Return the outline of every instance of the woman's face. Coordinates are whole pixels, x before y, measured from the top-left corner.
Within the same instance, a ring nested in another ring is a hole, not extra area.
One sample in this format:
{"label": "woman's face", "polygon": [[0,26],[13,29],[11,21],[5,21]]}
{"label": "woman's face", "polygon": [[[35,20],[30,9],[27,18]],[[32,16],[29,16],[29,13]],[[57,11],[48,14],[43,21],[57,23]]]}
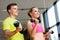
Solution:
{"label": "woman's face", "polygon": [[39,14],[38,8],[33,8],[31,13],[31,17],[36,18],[38,18],[40,13]]}

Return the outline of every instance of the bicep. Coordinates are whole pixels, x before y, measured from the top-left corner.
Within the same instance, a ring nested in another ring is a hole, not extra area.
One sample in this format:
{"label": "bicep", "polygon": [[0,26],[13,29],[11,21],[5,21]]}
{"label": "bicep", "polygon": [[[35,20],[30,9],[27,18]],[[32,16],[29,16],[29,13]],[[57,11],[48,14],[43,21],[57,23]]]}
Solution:
{"label": "bicep", "polygon": [[30,22],[27,22],[27,29],[29,34],[31,35],[32,27]]}
{"label": "bicep", "polygon": [[3,30],[10,30],[10,24],[7,22],[3,22]]}

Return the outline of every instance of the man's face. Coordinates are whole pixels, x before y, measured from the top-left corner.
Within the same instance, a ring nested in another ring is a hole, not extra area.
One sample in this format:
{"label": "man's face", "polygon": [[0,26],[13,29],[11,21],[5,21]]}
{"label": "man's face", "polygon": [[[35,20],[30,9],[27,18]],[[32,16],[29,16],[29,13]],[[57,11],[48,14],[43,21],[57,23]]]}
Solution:
{"label": "man's face", "polygon": [[10,7],[12,8],[9,10],[9,13],[14,16],[17,16],[18,14],[18,7],[15,5]]}

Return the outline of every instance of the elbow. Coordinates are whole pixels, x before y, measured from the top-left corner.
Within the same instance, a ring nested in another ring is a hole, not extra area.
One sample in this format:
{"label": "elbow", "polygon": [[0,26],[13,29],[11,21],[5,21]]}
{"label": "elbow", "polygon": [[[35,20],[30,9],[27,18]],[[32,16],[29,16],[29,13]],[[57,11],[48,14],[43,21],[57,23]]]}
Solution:
{"label": "elbow", "polygon": [[5,32],[5,37],[8,38],[10,37],[10,34],[6,33]]}
{"label": "elbow", "polygon": [[32,38],[34,38],[34,35],[31,35]]}
{"label": "elbow", "polygon": [[9,37],[8,34],[5,34],[5,37],[8,38]]}
{"label": "elbow", "polygon": [[32,33],[30,34],[31,38],[34,38],[35,36],[36,35]]}

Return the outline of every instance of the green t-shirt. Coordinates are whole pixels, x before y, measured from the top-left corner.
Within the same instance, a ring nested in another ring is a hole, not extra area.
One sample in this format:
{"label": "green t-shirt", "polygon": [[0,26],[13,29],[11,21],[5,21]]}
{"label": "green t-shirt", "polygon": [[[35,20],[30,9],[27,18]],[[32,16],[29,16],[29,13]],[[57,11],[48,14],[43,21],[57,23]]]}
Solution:
{"label": "green t-shirt", "polygon": [[[9,17],[7,18],[3,21],[3,30],[10,30],[11,32],[16,30],[16,28],[13,23],[17,21],[17,20]],[[24,38],[23,34],[22,34],[19,32],[18,32],[9,38],[7,39],[10,40],[24,40]]]}

